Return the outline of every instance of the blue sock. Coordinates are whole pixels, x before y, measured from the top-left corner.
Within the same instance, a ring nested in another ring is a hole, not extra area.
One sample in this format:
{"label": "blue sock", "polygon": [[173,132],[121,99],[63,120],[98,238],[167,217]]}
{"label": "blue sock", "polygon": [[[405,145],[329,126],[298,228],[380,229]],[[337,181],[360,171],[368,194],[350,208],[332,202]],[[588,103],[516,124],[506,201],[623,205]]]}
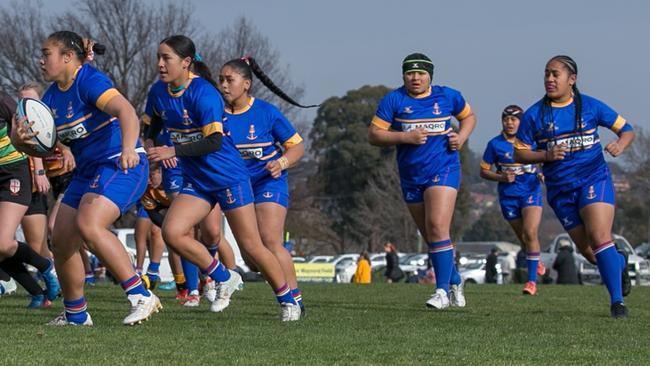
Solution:
{"label": "blue sock", "polygon": [[594,251],[597,261],[597,265],[603,281],[609,291],[611,303],[623,302],[621,281],[622,271],[622,263],[625,263],[621,259],[622,256],[616,251],[616,247],[612,241],[607,242],[599,245]]}
{"label": "blue sock", "polygon": [[147,271],[147,275],[151,281],[156,282],[159,278],[159,271],[160,263],[154,262],[150,262]]}
{"label": "blue sock", "polygon": [[445,290],[448,294],[451,276],[454,265],[453,258],[453,246],[451,240],[449,239],[431,243],[428,244],[429,250],[429,257],[433,266],[436,279],[436,288]]}
{"label": "blue sock", "polygon": [[199,272],[198,267],[188,260],[182,257],[181,258],[181,262],[186,281],[185,285],[188,291],[191,292],[198,289],[199,285]]}
{"label": "blue sock", "polygon": [[214,257],[216,256],[218,252],[218,248],[219,248],[217,244],[213,244],[213,245],[207,248],[212,257]]}
{"label": "blue sock", "polygon": [[81,324],[86,321],[88,316],[87,311],[87,306],[85,298],[82,296],[81,298],[74,300],[68,300],[64,299],[63,302],[65,314],[66,319],[70,322]]}
{"label": "blue sock", "polygon": [[213,262],[206,268],[202,272],[207,275],[211,278],[218,283],[224,282],[230,279],[230,273],[226,267],[219,261],[213,258]]}
{"label": "blue sock", "polygon": [[150,292],[146,289],[141,279],[138,275],[134,275],[134,276],[120,283],[127,295],[133,295],[138,294],[146,296],[150,296]]}
{"label": "blue sock", "polygon": [[292,295],[292,294],[291,290],[287,284],[285,284],[279,288],[274,290],[277,300],[280,304],[286,303],[291,304],[298,304]]}
{"label": "blue sock", "polygon": [[298,305],[302,307],[303,306],[302,301],[302,297],[301,292],[299,288],[294,288],[296,289],[291,289],[291,293],[294,299]]}
{"label": "blue sock", "polygon": [[540,257],[540,252],[527,252],[526,257],[528,276],[528,282],[537,282],[537,271],[539,263]]}
{"label": "blue sock", "polygon": [[[453,261],[452,270],[450,280],[450,284],[453,285],[460,285],[462,281],[462,278],[459,273],[457,269],[455,261]],[[452,253],[452,257],[453,259],[453,255]]]}

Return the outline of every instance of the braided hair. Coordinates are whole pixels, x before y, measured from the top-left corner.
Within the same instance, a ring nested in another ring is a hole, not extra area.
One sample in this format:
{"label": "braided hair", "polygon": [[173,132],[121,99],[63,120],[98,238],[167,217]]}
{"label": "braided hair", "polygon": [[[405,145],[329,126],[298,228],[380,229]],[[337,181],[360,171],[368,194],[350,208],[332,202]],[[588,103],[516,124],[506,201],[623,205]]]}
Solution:
{"label": "braided hair", "polygon": [[242,58],[230,60],[223,65],[231,67],[246,80],[250,80],[252,83],[252,76],[253,74],[270,90],[285,101],[295,106],[302,108],[308,108],[317,107],[320,105],[303,105],[297,102],[278,87],[263,71],[255,59],[249,56],[247,56]]}
{"label": "braided hair", "polygon": [[[90,40],[82,38],[81,36],[74,32],[70,31],[58,31],[49,35],[47,39],[53,41],[60,43],[63,52],[73,51],[76,57],[83,63],[91,53],[99,55],[105,54],[106,48],[103,44],[92,42]],[[91,48],[88,47],[90,44]]]}
{"label": "braided hair", "polygon": [[[574,132],[578,132],[583,137],[582,116],[581,118],[582,110],[582,102],[581,95],[576,82],[572,86],[572,90],[575,109],[575,123]],[[550,98],[545,93],[543,100],[542,106],[540,110],[542,126],[546,126],[549,123],[554,122],[553,119]],[[577,64],[571,57],[564,55],[559,55],[550,59],[548,62],[557,61],[561,63],[568,71],[570,75],[578,75],[578,69]],[[547,113],[551,114],[548,123],[545,119]],[[583,144],[582,138],[579,143]]]}

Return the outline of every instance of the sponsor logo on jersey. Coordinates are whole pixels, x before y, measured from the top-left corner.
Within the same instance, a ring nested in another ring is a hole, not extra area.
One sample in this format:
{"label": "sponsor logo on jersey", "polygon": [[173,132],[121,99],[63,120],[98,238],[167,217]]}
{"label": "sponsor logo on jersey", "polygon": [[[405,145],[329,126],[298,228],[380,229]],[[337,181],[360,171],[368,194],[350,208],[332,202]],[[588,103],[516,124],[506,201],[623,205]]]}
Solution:
{"label": "sponsor logo on jersey", "polygon": [[170,131],[170,137],[173,142],[179,144],[195,142],[203,139],[203,135],[201,131],[191,132],[187,133],[175,131]]}
{"label": "sponsor logo on jersey", "polygon": [[560,145],[564,144],[570,149],[578,148],[578,147],[582,148],[591,146],[598,142],[595,135],[585,135],[581,136],[573,136],[565,138],[557,139],[558,140],[548,142],[547,149],[550,150],[556,145]]}
{"label": "sponsor logo on jersey", "polygon": [[404,132],[408,132],[415,129],[420,128],[424,129],[426,132],[433,133],[439,133],[443,132],[447,130],[446,125],[446,121],[441,121],[439,122],[428,122],[406,123],[402,124],[402,128]]}
{"label": "sponsor logo on jersey", "polygon": [[259,147],[257,148],[240,148],[239,151],[242,158],[247,159],[259,159],[263,157],[263,148]]}
{"label": "sponsor logo on jersey", "polygon": [[82,138],[89,134],[84,123],[81,122],[73,126],[63,129],[57,131],[58,138],[64,142]]}

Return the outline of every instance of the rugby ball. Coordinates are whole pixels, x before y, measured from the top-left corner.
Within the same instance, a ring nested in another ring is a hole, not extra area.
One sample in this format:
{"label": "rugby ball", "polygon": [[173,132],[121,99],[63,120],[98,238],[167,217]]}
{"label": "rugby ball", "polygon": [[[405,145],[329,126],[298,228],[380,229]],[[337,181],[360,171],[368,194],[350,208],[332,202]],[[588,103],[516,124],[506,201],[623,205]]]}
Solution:
{"label": "rugby ball", "polygon": [[39,133],[31,139],[37,144],[31,146],[37,153],[49,153],[53,151],[56,146],[57,140],[57,135],[53,115],[49,107],[42,102],[38,100],[30,98],[24,98],[19,101],[17,111],[18,118],[27,117],[26,125],[33,122],[33,124],[29,130],[32,133],[38,132]]}

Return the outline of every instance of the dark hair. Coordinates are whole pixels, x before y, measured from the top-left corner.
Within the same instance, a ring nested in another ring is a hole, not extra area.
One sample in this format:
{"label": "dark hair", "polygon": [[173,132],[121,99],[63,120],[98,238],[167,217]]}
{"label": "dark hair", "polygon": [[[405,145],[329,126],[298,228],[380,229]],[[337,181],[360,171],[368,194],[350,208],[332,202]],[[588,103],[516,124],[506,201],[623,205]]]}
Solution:
{"label": "dark hair", "polygon": [[228,61],[222,66],[230,66],[246,79],[252,81],[252,76],[253,74],[270,90],[285,101],[295,106],[302,108],[308,108],[317,107],[320,105],[309,105],[305,106],[300,104],[290,97],[276,85],[272,81],[263,71],[257,63],[254,58],[249,56]]}
{"label": "dark hair", "polygon": [[367,260],[369,263],[370,261],[369,255],[367,251],[362,251],[359,256],[357,260],[357,262],[358,262],[363,259]]}
{"label": "dark hair", "polygon": [[191,58],[190,65],[193,72],[209,82],[211,84],[218,90],[218,83],[213,79],[212,74],[209,68],[202,60],[196,51],[195,43],[188,37],[183,35],[173,35],[162,40],[159,44],[164,44],[170,47],[178,55],[182,58]]}
{"label": "dark hair", "polygon": [[[579,132],[582,137],[582,120],[581,116],[582,110],[582,104],[581,95],[576,82],[572,86],[573,97],[575,106],[575,127],[574,132]],[[553,61],[558,61],[566,68],[570,75],[578,75],[578,69],[577,64],[571,57],[564,55],[557,55],[550,59],[547,64]],[[551,114],[551,123],[553,118],[550,99],[545,93],[543,100],[542,108],[540,109],[542,126],[546,125],[545,119],[547,112]],[[581,138],[581,144],[583,143]]]}
{"label": "dark hair", "polygon": [[90,51],[91,51],[98,55],[102,55],[105,54],[106,48],[103,44],[98,43],[94,43],[91,50],[87,49],[88,39],[85,39],[76,33],[71,31],[58,31],[48,35],[48,40],[56,41],[61,44],[63,52],[73,51],[79,60],[83,63]]}

